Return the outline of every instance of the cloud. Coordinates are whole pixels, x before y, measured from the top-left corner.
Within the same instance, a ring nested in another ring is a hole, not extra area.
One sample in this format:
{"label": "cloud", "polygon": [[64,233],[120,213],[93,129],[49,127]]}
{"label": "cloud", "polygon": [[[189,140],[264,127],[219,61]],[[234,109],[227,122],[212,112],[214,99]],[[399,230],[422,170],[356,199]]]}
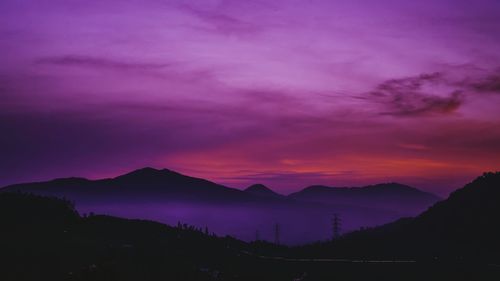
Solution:
{"label": "cloud", "polygon": [[457,91],[452,93],[449,97],[425,96],[418,96],[407,98],[403,101],[399,96],[395,101],[396,111],[388,112],[383,114],[405,116],[418,116],[432,114],[449,114],[455,112],[463,103],[463,95],[461,91]]}
{"label": "cloud", "polygon": [[[98,71],[107,72],[111,77],[114,75],[126,75],[129,80],[121,81],[117,84],[124,85],[132,81],[139,80],[145,77],[166,81],[174,81],[192,86],[198,83],[214,83],[213,73],[212,69],[206,68],[193,69],[186,63],[182,63],[171,60],[164,62],[150,62],[146,60],[141,60],[108,58],[96,56],[89,56],[72,54],[57,56],[36,58],[33,63],[38,66],[53,66],[87,70],[94,72]],[[144,84],[145,88],[155,83],[149,84]]]}
{"label": "cloud", "polygon": [[179,9],[187,13],[200,19],[204,22],[210,25],[212,30],[216,31],[223,34],[233,34],[254,33],[260,29],[254,24],[249,22],[243,21],[235,17],[213,10],[200,9],[193,6],[193,5],[184,4],[179,6]]}
{"label": "cloud", "polygon": [[500,93],[500,74],[495,74],[487,77],[479,81],[473,82],[470,85],[471,89],[472,89],[478,92],[485,93]]}
{"label": "cloud", "polygon": [[392,79],[384,82],[378,85],[375,90],[369,92],[369,98],[384,105],[389,110],[382,112],[383,115],[406,116],[419,116],[433,114],[449,114],[455,112],[464,102],[464,97],[463,90],[459,87],[453,87],[442,72],[434,72],[436,73],[422,74],[417,76],[398,79]]}
{"label": "cloud", "polygon": [[70,55],[65,55],[67,56],[62,56],[43,58],[36,60],[36,64],[46,64],[64,66],[70,66],[101,69],[116,70],[122,71],[125,70],[156,70],[165,68],[170,66],[171,64],[146,63],[126,62],[109,59],[102,58],[90,56]]}

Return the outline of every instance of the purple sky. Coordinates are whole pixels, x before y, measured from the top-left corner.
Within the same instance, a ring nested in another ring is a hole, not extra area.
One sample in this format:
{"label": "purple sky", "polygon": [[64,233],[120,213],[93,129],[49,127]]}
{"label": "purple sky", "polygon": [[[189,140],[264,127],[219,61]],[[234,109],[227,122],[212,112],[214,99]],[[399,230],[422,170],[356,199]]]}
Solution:
{"label": "purple sky", "polygon": [[143,166],[165,167],[237,187],[260,181],[285,194],[310,184],[356,185],[388,181],[398,181],[442,194],[457,188],[484,171],[500,169],[500,4],[499,0],[347,1],[324,0],[224,1],[101,0],[97,1],[39,0],[1,0],[0,8],[0,185],[74,175],[96,178],[112,176]]}

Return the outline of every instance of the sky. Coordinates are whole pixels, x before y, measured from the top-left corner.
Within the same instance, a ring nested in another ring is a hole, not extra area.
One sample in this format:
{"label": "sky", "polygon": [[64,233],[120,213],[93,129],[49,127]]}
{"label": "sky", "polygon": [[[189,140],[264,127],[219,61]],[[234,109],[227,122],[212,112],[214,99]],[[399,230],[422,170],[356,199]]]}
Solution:
{"label": "sky", "polygon": [[500,2],[496,0],[349,1],[345,0],[231,0],[175,1],[157,0],[1,0],[0,8],[0,185],[70,176],[94,178],[110,177],[146,166],[170,169],[240,188],[259,182],[285,194],[310,185],[351,186],[397,181],[439,194],[445,195],[486,171],[500,170],[500,10]]}

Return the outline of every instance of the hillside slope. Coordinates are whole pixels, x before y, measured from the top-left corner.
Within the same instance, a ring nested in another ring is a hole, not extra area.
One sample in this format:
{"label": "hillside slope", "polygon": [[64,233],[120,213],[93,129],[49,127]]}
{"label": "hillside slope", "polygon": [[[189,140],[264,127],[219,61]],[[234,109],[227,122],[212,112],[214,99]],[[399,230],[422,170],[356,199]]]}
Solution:
{"label": "hillside slope", "polygon": [[452,193],[449,198],[436,204],[415,218],[402,219],[396,222],[379,227],[351,233],[332,243],[311,246],[305,250],[315,254],[319,252],[326,256],[374,257],[385,258],[389,257],[410,258],[440,258],[456,260],[466,259],[473,260],[500,260],[500,204],[500,172],[484,174],[462,188]]}

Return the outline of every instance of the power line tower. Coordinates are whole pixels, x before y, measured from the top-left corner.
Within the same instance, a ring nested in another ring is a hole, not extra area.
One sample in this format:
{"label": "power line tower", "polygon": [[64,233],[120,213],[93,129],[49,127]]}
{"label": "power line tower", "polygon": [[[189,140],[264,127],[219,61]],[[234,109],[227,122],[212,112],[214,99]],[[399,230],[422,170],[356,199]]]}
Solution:
{"label": "power line tower", "polygon": [[341,231],[341,220],[338,214],[335,213],[332,220],[332,240],[335,240],[340,237]]}
{"label": "power line tower", "polygon": [[277,222],[275,225],[275,241],[274,241],[276,245],[279,245],[280,243],[280,226]]}
{"label": "power line tower", "polygon": [[260,235],[259,230],[256,230],[255,235],[255,241],[260,241]]}

